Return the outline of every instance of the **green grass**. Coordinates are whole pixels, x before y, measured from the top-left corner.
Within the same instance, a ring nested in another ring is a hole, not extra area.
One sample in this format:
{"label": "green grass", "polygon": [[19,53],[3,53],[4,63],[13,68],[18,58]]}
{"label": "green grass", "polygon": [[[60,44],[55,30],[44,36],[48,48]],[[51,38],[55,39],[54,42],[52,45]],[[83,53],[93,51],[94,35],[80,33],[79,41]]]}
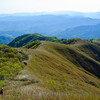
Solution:
{"label": "green grass", "polygon": [[27,53],[24,52],[20,50],[18,50],[14,48],[4,45],[0,45],[0,80],[9,79],[10,79],[16,75],[17,74],[21,72],[25,65],[24,65],[22,61],[26,59],[27,57],[28,59],[27,55],[28,57]]}
{"label": "green grass", "polygon": [[40,35],[40,34],[35,33],[33,34],[27,34],[16,37],[13,41],[12,41],[7,45],[14,47],[21,47],[27,45],[27,44],[37,40],[44,41],[50,41],[55,42],[59,42],[62,40],[55,37],[49,37]]}
{"label": "green grass", "polygon": [[0,83],[0,89],[4,87],[5,85],[3,80],[1,80]]}
{"label": "green grass", "polygon": [[37,41],[34,41],[22,47],[24,48],[31,49],[35,49],[36,48],[41,44],[39,40],[35,40]]}

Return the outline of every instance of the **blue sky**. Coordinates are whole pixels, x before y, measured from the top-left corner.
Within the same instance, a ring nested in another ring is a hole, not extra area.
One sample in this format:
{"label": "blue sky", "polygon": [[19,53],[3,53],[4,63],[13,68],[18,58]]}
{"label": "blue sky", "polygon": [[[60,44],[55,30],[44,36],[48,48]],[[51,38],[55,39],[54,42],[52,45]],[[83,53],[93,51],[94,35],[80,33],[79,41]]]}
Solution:
{"label": "blue sky", "polygon": [[0,13],[13,13],[28,12],[45,12],[60,11],[73,11],[88,12],[96,12],[100,11],[100,0],[0,0]]}

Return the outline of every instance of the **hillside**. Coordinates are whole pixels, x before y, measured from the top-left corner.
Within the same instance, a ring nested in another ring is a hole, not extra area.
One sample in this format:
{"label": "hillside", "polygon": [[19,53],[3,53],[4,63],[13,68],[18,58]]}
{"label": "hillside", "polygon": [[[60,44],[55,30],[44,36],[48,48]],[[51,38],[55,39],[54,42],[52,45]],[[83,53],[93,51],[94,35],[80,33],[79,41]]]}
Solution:
{"label": "hillside", "polygon": [[[78,38],[77,39],[69,39],[69,40],[74,40],[75,41],[74,44],[72,43],[70,46],[71,46],[78,49],[78,50],[86,54],[97,61],[100,62],[100,48],[97,43],[94,42],[91,42],[91,40],[87,41],[88,40],[78,39]],[[95,39],[94,40],[95,40]],[[76,40],[76,41],[75,40]]]}
{"label": "hillside", "polygon": [[13,39],[13,37],[5,36],[0,36],[0,44],[5,44],[5,45],[12,41]]}
{"label": "hillside", "polygon": [[[21,98],[23,100],[32,99],[39,100],[43,99],[44,100],[67,100],[65,99],[74,100],[99,100],[100,98],[100,73],[99,75],[100,71],[99,55],[100,51],[99,52],[100,47],[89,42],[84,40],[78,39],[75,42],[69,45],[62,44],[58,43],[48,42],[47,41],[43,42],[35,49],[28,49],[29,59],[27,65],[27,67],[23,73],[19,75],[21,77],[17,77],[15,82],[10,86],[5,86],[5,95],[2,97],[9,100],[12,98],[12,100]],[[96,52],[98,49],[98,51],[95,55],[94,48]],[[96,55],[98,58],[97,60],[95,57]],[[31,75],[30,79],[27,77]],[[12,89],[10,88],[12,85]],[[23,82],[24,84],[21,83]],[[9,99],[8,97],[9,94]]]}
{"label": "hillside", "polygon": [[100,39],[90,39],[89,41],[99,46],[100,46]]}
{"label": "hillside", "polygon": [[27,44],[32,42],[36,40],[45,41],[59,42],[61,40],[55,37],[49,37],[43,36],[39,34],[35,33],[36,34],[30,34],[22,35],[16,38],[7,45],[14,47],[18,47],[25,46]]}
{"label": "hillside", "polygon": [[21,72],[25,65],[24,65],[22,61],[28,58],[27,53],[23,52],[22,50],[18,50],[8,46],[4,45],[0,45],[0,80],[11,79],[16,75]]}

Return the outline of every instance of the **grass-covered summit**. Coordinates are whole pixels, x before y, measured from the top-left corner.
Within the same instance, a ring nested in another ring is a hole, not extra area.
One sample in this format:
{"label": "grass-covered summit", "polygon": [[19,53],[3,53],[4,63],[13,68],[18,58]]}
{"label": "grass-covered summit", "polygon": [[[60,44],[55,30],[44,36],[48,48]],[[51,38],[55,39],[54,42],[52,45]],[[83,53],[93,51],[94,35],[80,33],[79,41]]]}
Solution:
{"label": "grass-covered summit", "polygon": [[55,37],[49,37],[45,36],[35,33],[34,34],[30,34],[22,35],[17,37],[7,45],[14,47],[21,47],[26,45],[32,42],[37,40],[42,41],[48,41],[60,43],[68,45],[66,44],[74,44],[78,41],[80,40],[85,41],[87,41],[82,39],[77,38],[69,39],[59,39]]}
{"label": "grass-covered summit", "polygon": [[59,42],[61,40],[55,37],[49,37],[43,36],[39,34],[35,33],[36,34],[28,34],[22,35],[16,38],[11,42],[7,45],[14,47],[18,47],[25,46],[27,44],[32,42],[36,40],[45,41]]}

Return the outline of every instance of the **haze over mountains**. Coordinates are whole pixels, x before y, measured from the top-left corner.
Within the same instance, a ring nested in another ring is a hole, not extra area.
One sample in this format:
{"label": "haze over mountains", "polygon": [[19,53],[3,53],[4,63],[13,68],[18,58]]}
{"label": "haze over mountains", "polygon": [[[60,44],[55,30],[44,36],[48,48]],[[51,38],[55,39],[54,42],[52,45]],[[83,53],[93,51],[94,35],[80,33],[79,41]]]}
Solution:
{"label": "haze over mountains", "polygon": [[52,12],[31,12],[21,13],[7,14],[0,14],[1,17],[8,16],[31,16],[44,15],[63,15],[76,16],[86,17],[93,18],[100,19],[100,12],[84,12],[70,11],[54,11]]}
{"label": "haze over mountains", "polygon": [[60,12],[51,12],[47,13],[45,12],[27,13],[9,14],[1,14],[0,17],[0,36],[4,36],[9,35],[15,37],[16,37],[23,34],[38,33],[47,36],[55,36],[59,38],[63,38],[67,39],[72,38],[81,38],[85,39],[100,38],[99,32],[100,22],[99,16],[100,14],[99,12],[89,13],[75,12],[67,11],[64,11]]}
{"label": "haze over mountains", "polygon": [[0,36],[0,44],[7,44],[15,38],[8,36]]}
{"label": "haze over mountains", "polygon": [[57,12],[53,12],[53,14],[56,14],[60,15],[58,14],[66,15],[66,14],[70,16],[79,16],[92,18],[95,19],[93,18],[100,19],[100,12],[81,12],[69,11],[55,11]]}
{"label": "haze over mountains", "polygon": [[60,33],[55,35],[58,37],[66,39],[67,38],[68,39],[72,38],[76,38],[77,36],[77,38],[88,39],[100,38],[100,24],[96,24],[98,25],[87,25],[75,27],[73,28],[69,28],[64,31],[63,31]]}

